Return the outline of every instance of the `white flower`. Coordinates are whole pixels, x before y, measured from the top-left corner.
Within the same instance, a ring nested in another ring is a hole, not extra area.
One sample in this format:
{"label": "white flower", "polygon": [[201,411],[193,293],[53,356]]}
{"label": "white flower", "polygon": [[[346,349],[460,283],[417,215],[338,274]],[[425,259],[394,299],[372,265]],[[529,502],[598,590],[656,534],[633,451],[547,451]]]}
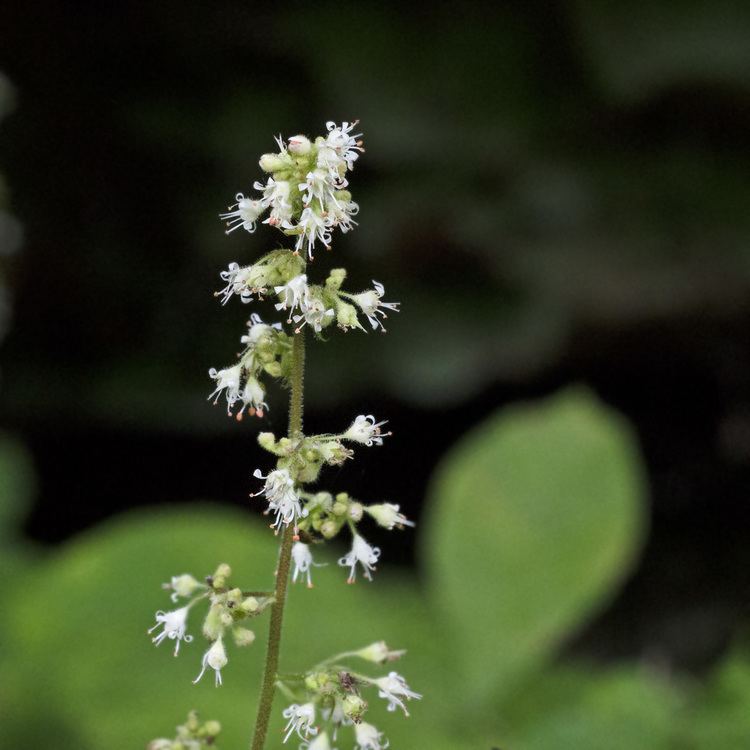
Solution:
{"label": "white flower", "polygon": [[381,433],[381,426],[387,423],[387,420],[376,422],[374,415],[358,415],[353,423],[341,437],[367,446],[378,445],[383,445],[383,437],[391,435],[391,432],[385,433]]}
{"label": "white flower", "polygon": [[384,664],[386,662],[395,661],[405,654],[406,650],[393,650],[389,649],[385,641],[379,641],[357,651],[355,654],[364,660],[380,664]]}
{"label": "white flower", "polygon": [[248,334],[241,336],[241,343],[245,344],[248,348],[256,346],[260,340],[271,333],[274,329],[281,330],[281,323],[276,323],[271,325],[265,324],[257,313],[252,313],[248,322]]}
{"label": "white flower", "polygon": [[380,557],[381,551],[379,548],[370,546],[360,535],[354,533],[352,547],[349,553],[345,556],[339,559],[338,564],[343,567],[350,567],[350,572],[347,582],[354,583],[356,579],[356,565],[358,561],[361,565],[365,576],[368,580],[372,580],[371,572],[375,569],[375,565]]}
{"label": "white flower", "polygon": [[163,630],[151,639],[158,647],[164,639],[168,638],[176,641],[174,655],[178,655],[180,644],[182,641],[189,643],[193,640],[192,636],[186,634],[187,617],[189,610],[189,605],[180,609],[169,612],[157,611],[155,615],[156,620],[156,624],[149,629],[148,633],[152,632],[161,625],[163,625]]}
{"label": "white flower", "polygon": [[215,296],[221,296],[223,305],[227,303],[233,294],[238,295],[243,303],[250,303],[254,294],[261,295],[266,292],[266,276],[264,267],[259,265],[253,265],[241,267],[235,262],[229,264],[228,270],[220,273],[220,277],[227,285],[220,291],[215,293]]}
{"label": "white flower", "polygon": [[255,230],[257,220],[259,216],[265,208],[262,201],[254,200],[245,197],[242,193],[238,193],[235,197],[236,202],[228,207],[229,211],[219,215],[222,220],[225,220],[229,229],[225,231],[227,235],[236,229],[241,227],[250,233]]}
{"label": "white flower", "polygon": [[279,296],[281,301],[275,305],[276,310],[289,309],[289,322],[291,322],[291,315],[294,309],[303,306],[308,290],[306,274],[300,274],[281,286],[274,287],[274,291]]}
{"label": "white flower", "polygon": [[326,732],[324,731],[317,737],[311,741],[303,742],[300,746],[300,750],[331,750],[331,746]]}
{"label": "white flower", "polygon": [[183,574],[181,575],[172,577],[170,582],[162,584],[162,588],[173,592],[170,597],[174,603],[181,597],[185,598],[191,596],[194,591],[198,588],[206,587],[189,574]]}
{"label": "white flower", "polygon": [[343,122],[339,127],[334,121],[330,121],[325,124],[329,132],[326,138],[326,146],[334,151],[338,157],[344,160],[349,170],[353,169],[353,163],[359,157],[359,153],[364,152],[363,144],[361,140],[362,133],[352,135],[351,131],[357,126],[358,120],[351,123]]}
{"label": "white flower", "polygon": [[210,667],[215,670],[215,684],[218,688],[222,683],[221,670],[227,663],[227,659],[222,637],[220,635],[205,653],[202,660],[202,667],[201,671],[193,683],[197,683],[202,677],[207,667]]}
{"label": "white flower", "polygon": [[385,319],[388,315],[382,310],[385,308],[398,313],[400,304],[399,302],[382,302],[381,299],[384,293],[384,288],[382,284],[374,280],[373,283],[375,288],[355,295],[348,295],[362,310],[365,313],[374,331],[379,327],[385,332],[385,328],[381,320],[378,319],[378,315]]}
{"label": "white flower", "polygon": [[407,519],[400,511],[400,506],[396,504],[386,503],[366,506],[365,510],[379,525],[391,530],[396,526],[400,528],[404,526],[414,527],[415,523]]}
{"label": "white flower", "polygon": [[390,711],[395,711],[398,706],[403,710],[406,716],[410,715],[400,695],[408,700],[412,699],[421,699],[422,695],[411,690],[406,683],[403,677],[394,671],[389,673],[389,675],[373,681],[379,688],[379,697],[388,699],[389,704],[387,708]]}
{"label": "white flower", "polygon": [[328,171],[324,169],[318,168],[306,174],[306,181],[298,185],[300,192],[303,193],[303,202],[306,207],[315,199],[317,199],[322,212],[326,210],[326,206],[330,201],[336,206],[336,202],[333,196],[333,190],[335,186]]}
{"label": "white flower", "polygon": [[269,504],[268,512],[275,512],[276,516],[272,528],[279,528],[283,524],[296,523],[298,518],[306,516],[308,512],[306,508],[302,510],[300,500],[294,490],[294,483],[287,469],[279,469],[271,471],[267,476],[262,475],[259,469],[256,469],[253,475],[257,478],[265,480],[264,489],[254,495],[264,494]]}
{"label": "white flower", "polygon": [[302,705],[297,704],[293,704],[283,711],[283,717],[289,720],[284,730],[286,733],[283,742],[287,742],[290,736],[295,733],[303,740],[307,739],[307,735],[316,735],[319,730],[311,725],[315,719],[315,707],[313,703],[307,703]]}
{"label": "white flower", "polygon": [[248,377],[244,387],[242,389],[239,397],[243,404],[236,417],[238,421],[241,421],[245,408],[248,408],[248,414],[251,416],[257,415],[261,419],[264,415],[264,410],[268,410],[268,405],[264,400],[265,392],[258,380],[253,377]]}
{"label": "white flower", "polygon": [[312,554],[308,545],[301,542],[297,542],[293,545],[291,554],[295,565],[292,578],[292,582],[296,584],[299,574],[306,575],[308,588],[313,588],[310,570],[311,566],[320,567],[326,565],[314,562]]}
{"label": "white flower", "polygon": [[329,217],[324,217],[314,211],[313,208],[309,206],[303,209],[298,223],[295,227],[290,224],[287,228],[301,230],[296,243],[295,250],[300,253],[305,247],[309,259],[313,260],[313,248],[317,239],[328,249],[330,249],[331,235],[330,229],[332,222]]}
{"label": "white flower", "polygon": [[381,742],[381,738],[383,737],[383,733],[377,731],[374,726],[366,722],[361,722],[355,725],[355,734],[358,748],[354,750],[385,750],[389,745],[388,741]]}
{"label": "white flower", "polygon": [[260,202],[265,207],[271,207],[269,217],[262,222],[273,226],[279,226],[283,223],[291,220],[293,212],[290,197],[291,186],[289,182],[284,180],[276,180],[270,176],[265,186],[260,182],[255,182],[253,187],[263,192],[263,196]]}
{"label": "white flower", "polygon": [[323,325],[327,318],[332,318],[335,314],[332,308],[327,309],[321,298],[313,294],[308,287],[300,307],[302,314],[292,317],[295,323],[303,322],[296,328],[295,332],[298,333],[305,324],[309,324],[313,328],[316,333],[321,333]]}
{"label": "white flower", "polygon": [[332,226],[340,228],[344,234],[359,224],[351,218],[359,212],[359,205],[353,201],[338,202],[333,199],[327,205],[327,209]]}
{"label": "white flower", "polygon": [[216,405],[220,396],[222,390],[226,390],[225,394],[227,402],[227,413],[231,415],[231,410],[235,403],[240,397],[240,387],[242,375],[242,368],[240,364],[217,371],[214,367],[209,370],[209,376],[216,381],[216,389],[209,395],[208,399],[214,398],[214,405]]}

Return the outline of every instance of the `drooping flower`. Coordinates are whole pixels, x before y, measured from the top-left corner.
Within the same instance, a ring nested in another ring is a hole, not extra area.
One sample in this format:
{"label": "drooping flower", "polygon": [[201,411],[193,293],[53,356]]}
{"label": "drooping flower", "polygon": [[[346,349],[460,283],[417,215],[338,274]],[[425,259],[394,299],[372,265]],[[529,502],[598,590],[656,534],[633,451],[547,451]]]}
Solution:
{"label": "drooping flower", "polygon": [[207,667],[209,667],[215,670],[215,684],[217,687],[222,685],[221,670],[227,663],[228,661],[223,643],[223,639],[220,635],[205,653],[202,660],[202,668],[198,676],[193,682],[195,684],[201,679]]}
{"label": "drooping flower", "polygon": [[256,227],[256,223],[258,218],[265,208],[262,201],[254,200],[246,197],[241,193],[237,193],[235,197],[236,202],[228,207],[228,211],[219,215],[221,219],[226,221],[228,228],[225,233],[228,234],[241,227],[249,232],[253,232]]}
{"label": "drooping flower", "polygon": [[257,468],[252,475],[257,478],[265,480],[264,488],[253,496],[263,493],[269,504],[268,512],[275,512],[275,520],[271,527],[278,529],[282,524],[286,525],[296,522],[298,518],[306,516],[308,512],[306,508],[302,509],[299,498],[294,489],[294,483],[287,469],[275,469],[265,476]]}
{"label": "drooping flower", "polygon": [[312,725],[315,720],[315,707],[313,703],[300,704],[293,704],[284,710],[282,714],[284,718],[288,719],[288,723],[284,729],[286,733],[283,742],[287,742],[291,735],[294,733],[303,740],[307,739],[309,735],[317,735],[318,729]]}
{"label": "drooping flower", "polygon": [[358,561],[362,567],[365,578],[372,580],[371,572],[375,570],[375,565],[380,557],[381,551],[379,548],[370,546],[359,534],[354,534],[353,539],[352,547],[349,553],[338,560],[339,566],[351,568],[347,582],[354,583],[356,579],[356,565]]}
{"label": "drooping flower", "polygon": [[293,213],[293,209],[290,197],[291,186],[289,182],[284,180],[276,180],[270,176],[264,186],[261,182],[255,182],[254,187],[262,192],[263,196],[260,202],[265,207],[270,207],[270,212],[268,217],[262,222],[274,226],[281,226],[283,223],[291,220]]}
{"label": "drooping flower", "polygon": [[332,121],[326,122],[326,127],[329,132],[326,138],[326,146],[334,151],[336,155],[346,163],[347,169],[352,170],[355,162],[359,157],[359,153],[364,152],[363,144],[361,140],[362,132],[352,135],[351,132],[359,122],[356,119],[353,123],[343,122],[340,126]]}
{"label": "drooping flower", "polygon": [[298,185],[298,188],[303,195],[303,202],[305,206],[309,206],[313,200],[317,200],[321,210],[323,212],[330,208],[329,204],[337,205],[333,194],[336,184],[332,179],[329,171],[322,168],[318,168],[306,174],[305,182]]}
{"label": "drooping flower", "polygon": [[379,697],[388,699],[388,711],[395,711],[397,707],[402,709],[407,717],[409,714],[402,697],[408,700],[415,699],[421,699],[422,695],[411,690],[408,686],[404,678],[396,672],[392,671],[385,677],[379,678],[373,682],[379,687]]}
{"label": "drooping flower", "polygon": [[264,411],[269,408],[267,404],[264,400],[265,396],[265,391],[257,379],[253,377],[248,377],[245,384],[240,393],[239,397],[243,404],[236,418],[240,422],[244,411],[247,407],[249,416],[257,415],[261,419],[264,415]]}
{"label": "drooping flower", "polygon": [[346,233],[359,224],[351,218],[359,213],[359,205],[355,202],[350,200],[337,202],[334,198],[327,206],[328,212],[332,226],[340,228],[343,233]]}
{"label": "drooping flower", "polygon": [[174,603],[181,597],[185,598],[190,596],[199,588],[205,588],[205,584],[201,583],[190,574],[184,574],[171,577],[170,582],[162,584],[162,588],[174,592],[169,596]]}
{"label": "drooping flower", "polygon": [[382,664],[400,659],[406,652],[405,650],[390,650],[385,641],[379,641],[372,644],[355,652],[356,655],[365,660],[375,663]]}
{"label": "drooping flower", "polygon": [[292,548],[292,558],[295,565],[291,581],[295,584],[300,574],[307,577],[307,588],[313,588],[310,569],[313,566],[319,567],[325,565],[314,562],[312,554],[308,545],[301,542],[295,542]]}
{"label": "drooping flower", "polygon": [[303,302],[300,307],[302,314],[293,316],[294,323],[301,323],[294,331],[298,333],[305,324],[309,324],[313,328],[316,333],[320,333],[324,324],[335,315],[332,308],[327,309],[322,299],[313,293],[308,286]]}
{"label": "drooping flower", "polygon": [[226,286],[214,295],[222,297],[222,305],[226,304],[233,294],[239,296],[242,302],[246,304],[250,302],[254,295],[261,296],[266,292],[267,286],[266,270],[264,266],[257,264],[244,267],[240,267],[238,263],[234,262],[229,264],[228,269],[220,273],[221,280],[225,282]]}
{"label": "drooping flower", "polygon": [[360,308],[366,316],[375,331],[379,326],[384,333],[386,331],[382,321],[376,316],[380,316],[384,319],[388,317],[384,310],[384,308],[398,313],[400,304],[399,302],[381,302],[384,292],[384,288],[382,284],[373,279],[374,289],[353,295],[348,295]]}
{"label": "drooping flower", "polygon": [[164,639],[176,640],[175,646],[174,655],[178,655],[180,645],[182,641],[189,643],[194,639],[191,635],[186,634],[187,618],[189,610],[189,605],[177,610],[167,612],[161,611],[157,611],[155,615],[156,620],[156,624],[149,629],[147,633],[151,633],[160,626],[163,626],[163,630],[153,637],[152,640],[158,647]]}
{"label": "drooping flower", "polygon": [[287,228],[296,228],[300,230],[295,248],[296,252],[300,252],[306,250],[308,258],[313,261],[313,249],[317,239],[328,249],[330,249],[331,235],[331,221],[330,217],[325,217],[318,213],[310,206],[303,209],[298,223],[296,227],[291,225]]}
{"label": "drooping flower", "polygon": [[382,433],[381,426],[387,423],[387,419],[378,423],[373,415],[358,415],[352,424],[342,436],[342,438],[368,446],[383,444],[383,437],[390,435],[391,433]]}
{"label": "drooping flower", "polygon": [[240,397],[240,391],[242,375],[242,368],[239,364],[231,367],[222,369],[217,371],[214,367],[209,370],[209,376],[216,381],[216,389],[209,395],[208,399],[214,398],[214,405],[216,405],[222,391],[226,390],[227,413],[231,415],[233,406]]}
{"label": "drooping flower", "polygon": [[407,519],[400,511],[400,506],[396,504],[386,503],[367,506],[364,509],[379,525],[391,531],[395,526],[400,528],[404,526],[414,527],[415,523]]}
{"label": "drooping flower", "polygon": [[357,746],[356,750],[385,750],[389,745],[387,740],[381,740],[383,733],[378,731],[374,726],[366,722],[361,722],[355,725],[355,734]]}
{"label": "drooping flower", "polygon": [[289,318],[288,322],[291,322],[291,316],[293,311],[297,308],[301,308],[304,303],[308,288],[306,274],[300,274],[283,285],[274,287],[274,290],[281,300],[274,306],[278,310],[285,309],[289,311]]}

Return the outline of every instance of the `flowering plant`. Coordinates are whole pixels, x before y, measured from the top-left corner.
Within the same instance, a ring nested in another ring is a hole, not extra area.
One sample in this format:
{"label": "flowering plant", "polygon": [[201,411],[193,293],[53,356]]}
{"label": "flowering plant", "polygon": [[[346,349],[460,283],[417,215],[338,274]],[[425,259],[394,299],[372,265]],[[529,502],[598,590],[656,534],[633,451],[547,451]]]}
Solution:
{"label": "flowering plant", "polygon": [[[347,232],[355,227],[359,206],[352,200],[347,177],[364,149],[355,123],[327,123],[327,134],[312,140],[302,135],[276,140],[280,151],[263,155],[258,164],[269,177],[253,185],[260,195],[250,198],[239,192],[224,214],[228,234],[238,229],[254,232],[261,221],[292,239],[293,249],[276,248],[246,267],[233,262],[220,274],[224,287],[216,293],[224,305],[235,295],[243,303],[275,298],[274,308],[285,315],[284,323],[265,324],[257,313],[251,314],[237,363],[208,371],[215,384],[209,399],[225,398],[228,414],[241,421],[245,414],[262,418],[268,409],[264,379],[277,378],[290,390],[289,434],[278,439],[270,431],[258,434],[258,444],[275,458],[275,467],[255,470],[253,476],[263,484],[250,497],[263,497],[273,521],[270,525],[280,540],[275,586],[272,590],[247,590],[230,584],[232,569],[224,562],[202,581],[187,573],[173,577],[164,587],[172,592],[172,601],[188,600],[180,609],[156,612],[154,644],[174,640],[174,654],[194,637],[188,633],[188,617],[195,606],[208,605],[201,632],[208,642],[195,683],[212,669],[216,686],[222,685],[229,641],[242,648],[256,640],[248,620],[271,612],[266,659],[251,750],[261,750],[265,745],[275,691],[280,691],[291,703],[284,711],[284,743],[296,735],[307,750],[328,750],[343,727],[353,727],[356,746],[362,750],[380,750],[388,745],[381,732],[363,719],[369,705],[363,696],[370,688],[386,701],[389,712],[399,709],[408,716],[407,701],[421,698],[395,670],[378,677],[362,673],[351,666],[352,660],[382,665],[400,658],[405,651],[393,651],[382,641],[357,650],[343,652],[296,674],[281,675],[278,668],[284,610],[289,579],[304,581],[312,589],[313,549],[346,530],[351,534],[351,549],[337,563],[348,570],[347,583],[355,583],[358,570],[370,582],[381,552],[362,536],[358,526],[367,516],[386,530],[413,525],[393,503],[364,504],[345,492],[309,491],[306,486],[316,482],[324,465],[337,466],[354,457],[353,446],[380,446],[389,434],[373,415],[359,415],[341,433],[308,435],[303,432],[303,387],[306,333],[309,328],[319,341],[323,330],[335,324],[343,331],[366,330],[358,318],[361,312],[373,330],[383,330],[388,311],[398,312],[399,303],[382,301],[386,291],[381,283],[358,293],[345,292],[346,270],[335,267],[321,284],[308,280],[307,267],[321,243],[329,251],[335,231]],[[219,729],[217,721],[201,726],[193,713],[185,726],[177,727],[177,738],[153,740],[150,750],[179,750],[213,744]]]}

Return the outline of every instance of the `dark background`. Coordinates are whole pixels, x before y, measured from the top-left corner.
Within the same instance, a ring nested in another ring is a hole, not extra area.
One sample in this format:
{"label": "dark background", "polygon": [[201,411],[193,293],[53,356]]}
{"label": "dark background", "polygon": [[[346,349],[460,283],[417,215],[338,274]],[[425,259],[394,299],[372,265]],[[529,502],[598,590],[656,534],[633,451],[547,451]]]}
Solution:
{"label": "dark background", "polygon": [[[1,124],[0,166],[7,184],[6,208],[24,228],[17,252],[2,261],[13,304],[2,354],[1,422],[29,446],[38,469],[39,495],[24,532],[49,546],[132,506],[206,499],[246,506],[253,468],[264,460],[254,441],[256,422],[235,423],[204,400],[212,388],[206,371],[231,363],[250,307],[217,304],[218,272],[231,261],[249,262],[278,240],[270,228],[225,237],[216,214],[260,176],[256,158],[273,147],[273,134],[320,133],[326,120],[361,119],[367,150],[351,178],[353,194],[362,207],[358,231],[336,239],[333,255],[319,254],[310,275],[344,264],[355,290],[378,278],[404,311],[390,319],[388,335],[336,335],[311,351],[306,418],[310,430],[339,430],[362,411],[392,420],[393,439],[330,477],[331,484],[366,500],[391,500],[418,519],[430,476],[443,451],[496,408],[514,400],[547,394],[570,382],[584,382],[634,422],[650,474],[652,528],[640,566],[614,603],[571,647],[607,659],[644,654],[668,666],[702,669],[719,656],[747,622],[750,455],[750,256],[749,248],[750,8],[746,3],[500,3],[495,5],[409,3],[408,9],[354,2],[280,6],[242,2],[167,2],[113,8],[97,3],[30,2],[6,4],[0,11],[0,67],[14,87],[14,111]],[[284,430],[283,393],[273,393],[264,429]],[[384,540],[389,559],[414,564],[402,540]]]}

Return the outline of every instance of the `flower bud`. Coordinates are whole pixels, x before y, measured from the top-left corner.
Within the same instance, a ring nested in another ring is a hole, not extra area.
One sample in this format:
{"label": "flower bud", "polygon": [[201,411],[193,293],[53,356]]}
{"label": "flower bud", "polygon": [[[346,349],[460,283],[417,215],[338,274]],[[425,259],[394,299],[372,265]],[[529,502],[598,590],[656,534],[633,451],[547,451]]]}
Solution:
{"label": "flower bud", "polygon": [[307,155],[311,149],[311,142],[305,135],[297,135],[290,138],[288,142],[288,148],[289,152],[297,156]]}
{"label": "flower bud", "polygon": [[249,645],[253,643],[255,639],[255,634],[252,630],[242,627],[235,627],[233,630],[233,636],[236,645],[241,647]]}
{"label": "flower bud", "polygon": [[357,651],[356,655],[364,660],[380,664],[398,659],[407,652],[404,650],[390,650],[385,641],[379,641]]}
{"label": "flower bud", "polygon": [[336,318],[338,327],[345,331],[349,329],[357,328],[364,329],[359,321],[356,306],[339,300],[336,306]]}
{"label": "flower bud", "polygon": [[235,588],[227,592],[227,599],[226,603],[229,608],[232,608],[237,606],[241,603],[242,599],[242,592],[240,588]]}
{"label": "flower bud", "polygon": [[332,520],[328,519],[321,525],[320,532],[324,538],[329,539],[335,537],[339,530],[340,526]]}
{"label": "flower bud", "polygon": [[214,604],[209,609],[202,627],[202,631],[205,637],[209,640],[216,640],[221,634],[224,628],[221,621],[221,616],[223,609],[222,605]]}
{"label": "flower bud", "polygon": [[249,614],[256,612],[259,608],[259,604],[258,600],[254,597],[250,596],[245,599],[240,606],[241,610]]}
{"label": "flower bud", "polygon": [[346,716],[356,723],[358,723],[367,709],[368,704],[360,696],[353,694],[349,694],[342,700],[344,716]]}
{"label": "flower bud", "polygon": [[352,502],[349,507],[349,517],[352,521],[356,522],[360,521],[363,515],[363,507],[361,503],[357,502]]}
{"label": "flower bud", "polygon": [[348,272],[343,268],[336,268],[331,270],[327,279],[326,278],[325,286],[332,291],[338,291],[346,278]]}
{"label": "flower bud", "polygon": [[219,721],[214,720],[210,720],[205,723],[203,728],[206,735],[210,737],[215,737],[220,734],[221,730],[221,725]]}
{"label": "flower bud", "polygon": [[259,161],[260,168],[267,173],[274,173],[286,169],[289,165],[280,154],[267,153],[262,155]]}
{"label": "flower bud", "polygon": [[170,584],[164,584],[164,588],[172,588],[175,597],[190,597],[196,589],[203,585],[190,574],[182,574],[182,575],[172,577]]}
{"label": "flower bud", "polygon": [[272,361],[265,364],[263,368],[266,373],[272,377],[276,378],[281,377],[282,373],[282,368],[280,363],[276,361]]}
{"label": "flower bud", "polygon": [[264,449],[272,453],[276,454],[276,440],[274,434],[270,432],[260,432],[257,436],[257,441],[260,446]]}
{"label": "flower bud", "polygon": [[346,503],[338,501],[334,503],[332,509],[332,513],[337,516],[342,516],[346,514],[348,506]]}
{"label": "flower bud", "polygon": [[222,562],[217,568],[214,574],[214,578],[219,577],[228,578],[231,574],[231,567],[227,564]]}

